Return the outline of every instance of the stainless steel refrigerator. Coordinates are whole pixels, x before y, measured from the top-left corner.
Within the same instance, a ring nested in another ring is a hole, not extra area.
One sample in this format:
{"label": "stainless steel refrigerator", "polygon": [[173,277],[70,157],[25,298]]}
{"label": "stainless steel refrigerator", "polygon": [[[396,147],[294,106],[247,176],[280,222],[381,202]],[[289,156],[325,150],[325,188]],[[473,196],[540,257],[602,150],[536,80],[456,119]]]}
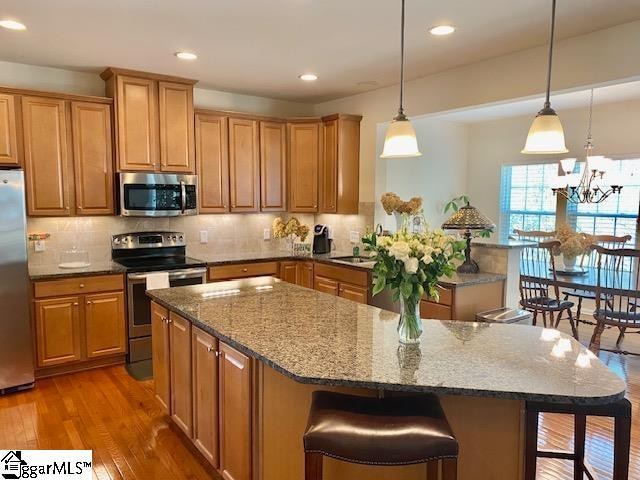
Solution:
{"label": "stainless steel refrigerator", "polygon": [[0,170],[0,394],[32,387],[34,380],[34,374],[31,331],[29,313],[29,285],[26,246],[27,239],[25,207],[24,176],[22,170]]}

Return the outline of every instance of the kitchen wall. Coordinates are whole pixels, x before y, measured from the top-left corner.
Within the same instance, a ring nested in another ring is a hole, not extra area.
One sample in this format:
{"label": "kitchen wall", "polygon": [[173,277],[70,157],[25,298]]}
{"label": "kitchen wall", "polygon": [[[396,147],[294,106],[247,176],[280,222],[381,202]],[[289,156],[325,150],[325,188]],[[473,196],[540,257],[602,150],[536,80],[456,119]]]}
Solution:
{"label": "kitchen wall", "polygon": [[[32,217],[28,219],[28,233],[47,233],[52,236],[45,243],[47,249],[43,252],[35,252],[33,242],[28,242],[28,252],[29,264],[33,266],[51,266],[59,264],[61,253],[74,247],[88,251],[91,262],[109,261],[111,253],[111,236],[118,233],[160,230],[177,231],[186,232],[187,250],[188,255],[206,260],[209,255],[262,252],[276,252],[288,249],[284,239],[271,239],[266,242],[263,238],[263,229],[271,229],[273,220],[280,215],[285,219],[294,216],[312,229],[314,223],[326,223],[333,228],[336,251],[350,253],[349,231],[357,231],[362,234],[373,225],[373,204],[361,204],[359,215],[266,214],[237,214],[203,215],[162,219],[111,217],[42,218]],[[200,231],[207,231],[208,243],[200,244]],[[306,242],[311,241],[311,233]]]}
{"label": "kitchen wall", "polygon": [[[456,68],[425,77],[406,82],[404,102],[407,114],[412,118],[429,113],[440,112],[519,98],[543,95],[547,56],[547,45],[534,48]],[[637,47],[640,42],[640,20],[583,35],[557,41],[554,55],[553,90],[558,91],[581,89],[585,86],[609,83],[640,76]],[[377,200],[375,196],[379,162],[378,157],[382,147],[375,142],[379,124],[391,120],[397,109],[398,85],[388,87],[316,105],[316,114],[321,115],[339,111],[362,115],[360,153],[360,200],[366,202]],[[411,65],[406,65],[406,75],[411,78]]]}
{"label": "kitchen wall", "polygon": [[[105,83],[99,76],[100,71],[90,73],[47,67],[0,61],[0,85],[19,88],[84,95],[105,96]],[[293,116],[308,116],[314,114],[313,104],[302,103],[256,96],[233,93],[195,87],[194,92],[194,103],[197,108],[208,108],[286,117]]]}
{"label": "kitchen wall", "polygon": [[[473,204],[499,225],[500,221],[499,203],[501,174],[502,165],[530,163],[557,162],[560,158],[571,157],[583,157],[588,120],[588,107],[559,110],[565,134],[566,143],[570,153],[557,156],[533,156],[520,153],[528,130],[532,120],[532,115],[527,115],[469,124],[468,145],[467,180],[466,193],[473,199]],[[594,106],[592,131],[596,154],[611,156],[640,156],[640,100],[628,100],[620,103],[598,104]]]}
{"label": "kitchen wall", "polygon": [[[432,228],[439,227],[449,215],[443,213],[443,207],[452,197],[464,194],[467,184],[467,155],[468,127],[464,124],[443,120],[436,117],[422,117],[413,122],[422,156],[414,158],[382,160],[378,162],[378,168],[387,170],[384,175],[386,181],[376,185],[376,200],[385,192],[396,192],[404,201],[416,196],[422,196],[425,219]],[[380,207],[376,217],[378,222],[384,222],[385,227],[393,231],[396,227],[395,218],[386,214]],[[380,132],[379,142],[384,142],[384,132]]]}

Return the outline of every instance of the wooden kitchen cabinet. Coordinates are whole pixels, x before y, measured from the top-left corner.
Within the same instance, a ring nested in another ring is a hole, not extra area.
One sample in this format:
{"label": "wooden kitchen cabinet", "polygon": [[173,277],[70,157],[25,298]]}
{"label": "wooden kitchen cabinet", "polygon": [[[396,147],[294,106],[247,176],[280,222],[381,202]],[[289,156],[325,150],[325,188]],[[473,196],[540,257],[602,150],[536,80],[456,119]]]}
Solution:
{"label": "wooden kitchen cabinet", "polygon": [[193,98],[193,86],[181,83],[161,81],[158,84],[159,112],[160,149],[160,161],[161,171],[172,172],[193,173],[195,168],[194,161],[194,121]]}
{"label": "wooden kitchen cabinet", "polygon": [[339,290],[339,284],[336,280],[326,278],[316,275],[314,281],[314,289],[321,292],[336,296],[338,296]]}
{"label": "wooden kitchen cabinet", "polygon": [[358,214],[359,202],[359,168],[360,126],[361,116],[340,114],[323,117],[322,130],[322,153],[319,177],[320,213]]}
{"label": "wooden kitchen cabinet", "polygon": [[27,213],[34,216],[67,216],[71,215],[70,200],[70,154],[68,145],[69,133],[67,125],[66,102],[57,98],[34,97],[24,96],[22,100],[22,109],[24,152],[24,162],[26,182]]}
{"label": "wooden kitchen cabinet", "polygon": [[193,441],[195,445],[205,458],[215,467],[219,467],[218,410],[218,339],[196,327],[192,327],[192,357],[193,425]]}
{"label": "wooden kitchen cabinet", "polygon": [[346,283],[340,283],[338,295],[343,298],[347,299],[364,304],[368,304],[368,290],[366,287],[358,286]]}
{"label": "wooden kitchen cabinet", "polygon": [[[152,79],[118,75],[115,77],[115,86],[111,94],[114,98],[116,125],[116,140],[119,171],[153,171],[159,168],[159,156],[157,83]],[[109,93],[109,82],[106,89]]]}
{"label": "wooden kitchen cabinet", "polygon": [[199,209],[200,213],[223,213],[229,211],[229,162],[228,139],[228,117],[219,115],[197,113],[195,117],[195,138],[196,172],[198,176],[198,188]]}
{"label": "wooden kitchen cabinet", "polygon": [[260,194],[260,154],[258,120],[231,117],[228,124],[229,132],[229,171],[231,212],[259,212]]}
{"label": "wooden kitchen cabinet", "polygon": [[286,137],[286,124],[282,122],[260,121],[260,189],[261,195],[260,210],[270,212],[286,210],[286,150],[287,146]]}
{"label": "wooden kitchen cabinet", "polygon": [[0,93],[0,165],[5,166],[20,166],[20,160],[18,150],[18,139],[16,113],[16,96],[9,94]]}
{"label": "wooden kitchen cabinet", "polygon": [[303,123],[288,123],[288,151],[289,173],[289,212],[313,213],[318,211],[318,194],[319,162],[321,154],[321,143],[320,138],[321,122],[307,122]]}
{"label": "wooden kitchen cabinet", "polygon": [[124,284],[123,275],[98,275],[73,277],[55,280],[46,280],[34,282],[33,287],[37,367],[36,378],[85,369],[96,366],[123,363],[125,358],[127,341]]}
{"label": "wooden kitchen cabinet", "polygon": [[279,278],[287,283],[296,284],[298,275],[298,261],[284,261],[280,263],[280,267]]}
{"label": "wooden kitchen cabinet", "polygon": [[252,453],[251,442],[252,417],[251,384],[251,363],[248,357],[220,341],[219,373],[220,403],[220,473],[225,480],[251,480]]}
{"label": "wooden kitchen cabinet", "polygon": [[169,317],[169,345],[170,367],[170,414],[172,419],[183,431],[191,439],[193,424],[192,379],[191,374],[191,325],[189,321],[171,311]]}
{"label": "wooden kitchen cabinet", "polygon": [[195,171],[194,113],[193,106],[193,86],[196,82],[188,79],[108,67],[100,76],[106,81],[106,94],[114,99],[116,127],[116,151],[119,171],[133,171],[191,173]]}
{"label": "wooden kitchen cabinet", "polygon": [[82,299],[78,296],[72,296],[35,301],[35,323],[36,329],[37,363],[38,367],[47,367],[81,360],[82,356],[81,345],[81,323],[80,303]]}
{"label": "wooden kitchen cabinet", "polygon": [[126,353],[126,344],[127,338],[124,320],[125,316],[124,293],[106,293],[102,294],[86,295],[85,300],[85,309],[84,307],[86,332],[87,358],[92,358],[122,353]]}
{"label": "wooden kitchen cabinet", "polygon": [[112,146],[111,105],[87,102],[73,102],[71,104],[71,113],[73,160],[75,176],[76,215],[115,215],[113,157]]}
{"label": "wooden kitchen cabinet", "polygon": [[421,317],[427,319],[448,320],[475,321],[475,315],[480,312],[504,307],[504,280],[496,280],[490,282],[477,284],[463,285],[448,287],[438,286],[439,297],[437,300],[426,295],[420,302]]}
{"label": "wooden kitchen cabinet", "polygon": [[314,288],[314,261],[297,261],[297,273],[296,284],[300,286],[312,289]]}
{"label": "wooden kitchen cabinet", "polygon": [[278,262],[270,261],[258,262],[242,263],[214,266],[208,268],[208,279],[210,282],[215,281],[220,281],[261,276],[278,276],[279,268]]}
{"label": "wooden kitchen cabinet", "polygon": [[168,310],[154,302],[151,302],[152,351],[152,363],[155,395],[164,410],[165,414],[169,414],[170,410],[171,397],[170,392],[170,371],[169,318]]}

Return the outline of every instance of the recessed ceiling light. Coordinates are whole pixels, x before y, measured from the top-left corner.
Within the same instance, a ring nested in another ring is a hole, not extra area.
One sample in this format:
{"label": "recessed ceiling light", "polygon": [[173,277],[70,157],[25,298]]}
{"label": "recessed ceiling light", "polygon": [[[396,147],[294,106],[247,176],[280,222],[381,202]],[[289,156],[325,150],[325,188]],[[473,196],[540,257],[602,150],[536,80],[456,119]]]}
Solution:
{"label": "recessed ceiling light", "polygon": [[433,27],[429,29],[429,33],[435,36],[443,36],[448,35],[453,33],[456,29],[454,26],[448,25],[439,25]]}
{"label": "recessed ceiling light", "polygon": [[5,20],[0,20],[0,26],[7,29],[16,30],[26,30],[26,26],[23,24],[19,22],[13,20],[9,20],[7,19]]}
{"label": "recessed ceiling light", "polygon": [[195,53],[189,52],[178,52],[174,55],[180,59],[187,60],[193,60],[197,59],[197,55]]}
{"label": "recessed ceiling light", "polygon": [[299,78],[304,81],[315,81],[319,78],[318,77],[316,74],[310,73],[307,73],[299,75]]}

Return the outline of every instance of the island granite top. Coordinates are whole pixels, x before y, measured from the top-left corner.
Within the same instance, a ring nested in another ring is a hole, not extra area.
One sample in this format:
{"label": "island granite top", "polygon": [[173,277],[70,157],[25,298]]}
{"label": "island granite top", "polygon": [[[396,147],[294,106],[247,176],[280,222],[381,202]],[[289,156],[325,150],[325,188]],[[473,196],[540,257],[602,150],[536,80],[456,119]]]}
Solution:
{"label": "island granite top", "polygon": [[[396,329],[398,314],[265,277],[238,281],[147,291],[153,300],[188,319],[195,325],[298,382],[322,385],[333,385],[442,394],[586,404],[603,404],[622,398],[626,389],[624,381],[581,345],[566,334],[537,327],[433,320],[425,321],[420,344],[416,346],[399,345]],[[545,335],[558,336],[544,341]]]}

